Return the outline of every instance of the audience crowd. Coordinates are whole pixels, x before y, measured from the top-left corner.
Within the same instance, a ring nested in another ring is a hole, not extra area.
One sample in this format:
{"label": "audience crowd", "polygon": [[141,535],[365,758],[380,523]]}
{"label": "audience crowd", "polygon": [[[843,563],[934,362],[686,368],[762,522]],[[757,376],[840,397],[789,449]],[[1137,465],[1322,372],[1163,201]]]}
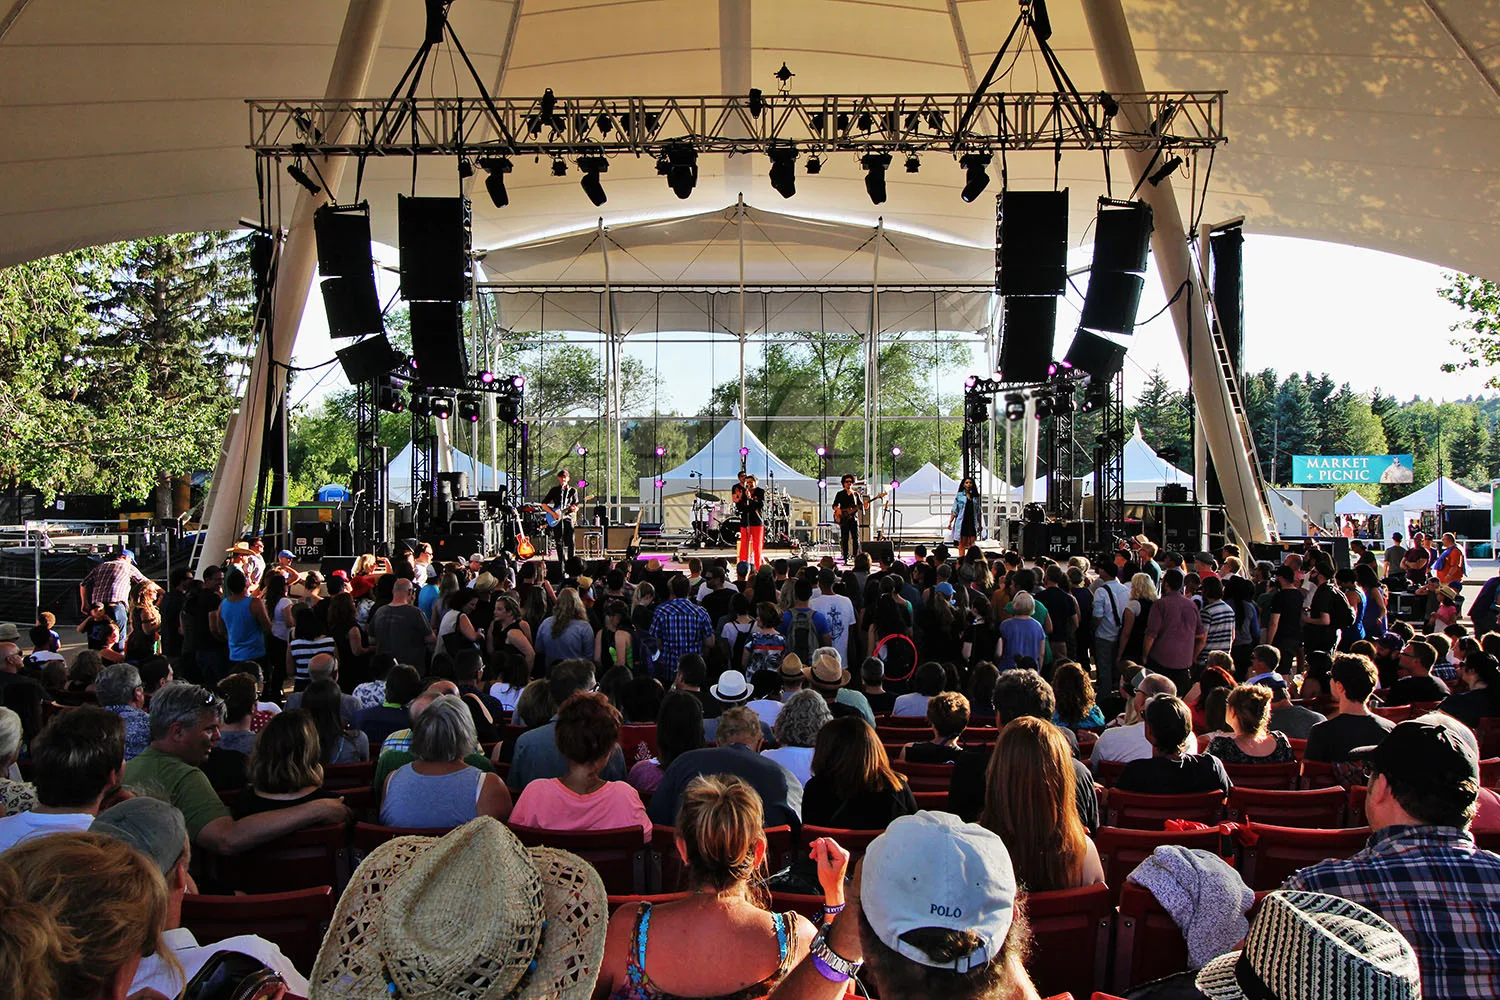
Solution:
{"label": "audience crowd", "polygon": [[[1190,921],[1158,894],[1192,946],[1192,967],[1130,995],[1314,998],[1325,980],[1352,983],[1340,997],[1500,997],[1500,857],[1478,846],[1500,836],[1500,797],[1484,783],[1500,720],[1500,635],[1464,626],[1461,575],[1427,591],[1422,566],[1451,566],[1452,536],[1436,547],[1420,535],[1381,564],[1368,549],[1346,570],[1313,543],[1271,564],[1238,551],[1173,554],[1140,537],[1102,559],[1024,560],[1017,554],[916,549],[914,560],[730,563],[690,558],[682,571],[648,559],[604,568],[485,557],[438,565],[427,545],[393,559],[360,556],[350,572],[298,573],[289,552],[267,565],[259,540],[248,537],[200,579],[178,570],[163,592],[118,551],[83,581],[79,652],[67,657],[51,614],[31,628],[25,655],[18,626],[0,625],[0,976],[8,995],[43,998],[176,997],[201,973],[234,976],[224,952],[281,977],[292,996],[823,998],[842,997],[856,975],[876,997],[1033,998],[1027,896],[1106,882],[1105,830],[1132,797],[1234,797],[1237,786],[1348,788],[1350,827],[1368,826],[1366,845],[1302,867],[1258,901],[1220,854],[1163,844],[1142,864],[1223,892]],[[231,874],[297,831],[360,821],[390,828],[344,888],[315,964],[301,969],[273,942],[252,934],[202,944],[184,925],[183,898],[235,890]],[[610,907],[598,871],[549,838],[635,833],[664,872],[680,873],[657,898]],[[821,920],[771,906],[768,892],[822,899]]]}

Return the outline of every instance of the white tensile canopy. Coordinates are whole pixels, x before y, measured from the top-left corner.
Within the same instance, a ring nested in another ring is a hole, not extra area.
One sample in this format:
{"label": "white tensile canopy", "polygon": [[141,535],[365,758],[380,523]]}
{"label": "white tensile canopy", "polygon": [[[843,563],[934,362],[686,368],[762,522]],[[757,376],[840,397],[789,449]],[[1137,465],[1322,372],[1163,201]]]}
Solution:
{"label": "white tensile canopy", "polygon": [[1469,489],[1446,477],[1439,477],[1420,489],[1388,504],[1386,508],[1396,508],[1413,511],[1434,509],[1440,500],[1447,508],[1471,508],[1490,509],[1492,500],[1490,496]]}
{"label": "white tensile canopy", "polygon": [[1357,491],[1351,490],[1335,502],[1335,514],[1342,515],[1380,514],[1382,509],[1370,501]]}

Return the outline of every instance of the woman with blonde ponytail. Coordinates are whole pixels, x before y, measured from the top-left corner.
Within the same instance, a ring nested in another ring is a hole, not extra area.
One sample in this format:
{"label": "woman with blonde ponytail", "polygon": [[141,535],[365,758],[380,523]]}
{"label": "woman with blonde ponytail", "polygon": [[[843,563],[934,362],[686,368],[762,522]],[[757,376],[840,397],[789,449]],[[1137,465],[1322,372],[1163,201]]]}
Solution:
{"label": "woman with blonde ponytail", "polygon": [[[612,918],[594,1000],[686,1000],[705,997],[720,1000],[758,1000],[765,998],[807,952],[815,933],[812,923],[796,913],[771,914],[761,904],[758,882],[764,872],[767,848],[760,797],[746,781],[730,775],[697,777],[683,791],[676,821],[676,847],[686,869],[687,897],[653,906],[623,907]],[[842,884],[834,886],[828,899],[830,908],[842,909]]]}

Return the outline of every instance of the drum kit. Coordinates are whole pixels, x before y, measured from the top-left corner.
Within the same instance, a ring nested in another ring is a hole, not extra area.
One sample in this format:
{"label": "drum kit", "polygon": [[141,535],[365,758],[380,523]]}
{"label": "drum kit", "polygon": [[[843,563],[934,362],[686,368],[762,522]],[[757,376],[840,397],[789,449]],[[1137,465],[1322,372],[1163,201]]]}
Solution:
{"label": "drum kit", "polygon": [[[694,495],[692,506],[692,539],[688,544],[694,548],[737,548],[742,524],[740,514],[732,501],[700,489]],[[766,540],[789,538],[792,519],[792,498],[788,490],[772,487],[766,490],[763,514]]]}

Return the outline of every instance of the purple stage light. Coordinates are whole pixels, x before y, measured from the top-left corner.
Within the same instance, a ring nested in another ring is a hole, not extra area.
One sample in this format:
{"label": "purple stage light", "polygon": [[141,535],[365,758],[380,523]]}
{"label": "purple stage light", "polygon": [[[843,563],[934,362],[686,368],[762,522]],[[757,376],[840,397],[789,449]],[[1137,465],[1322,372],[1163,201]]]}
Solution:
{"label": "purple stage light", "polygon": [[748,447],[742,447],[738,450],[742,458],[748,456],[749,452]]}
{"label": "purple stage light", "polygon": [[825,457],[827,453],[827,449],[823,446],[818,446],[816,449],[816,453],[818,457]]}
{"label": "purple stage light", "polygon": [[489,385],[494,383],[496,376],[491,371],[483,371],[480,375],[480,380],[482,384]]}
{"label": "purple stage light", "polygon": [[657,446],[655,449],[655,455],[660,458],[666,454],[666,449],[662,446]]}
{"label": "purple stage light", "polygon": [[654,481],[655,488],[659,490],[664,487],[664,480],[659,478]]}

